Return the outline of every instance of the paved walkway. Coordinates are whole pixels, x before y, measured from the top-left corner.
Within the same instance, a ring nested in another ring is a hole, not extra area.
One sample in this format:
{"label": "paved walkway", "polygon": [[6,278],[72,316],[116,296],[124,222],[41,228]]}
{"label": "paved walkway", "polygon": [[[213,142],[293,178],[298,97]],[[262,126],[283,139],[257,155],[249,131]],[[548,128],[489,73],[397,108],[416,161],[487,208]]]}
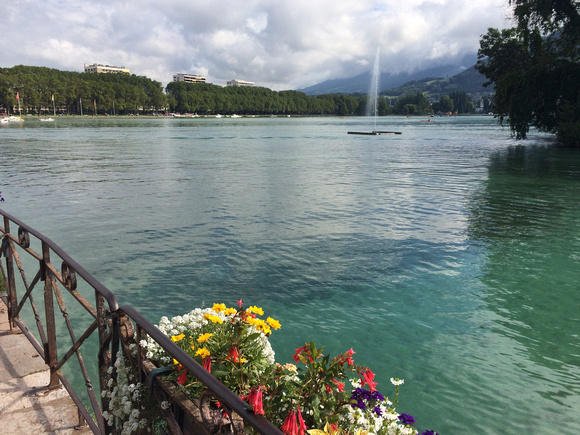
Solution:
{"label": "paved walkway", "polygon": [[92,433],[86,425],[77,430],[78,420],[78,410],[64,387],[48,392],[45,387],[49,382],[49,371],[41,358],[25,336],[16,328],[10,333],[6,306],[0,300],[0,434],[67,434],[76,435],[88,433]]}

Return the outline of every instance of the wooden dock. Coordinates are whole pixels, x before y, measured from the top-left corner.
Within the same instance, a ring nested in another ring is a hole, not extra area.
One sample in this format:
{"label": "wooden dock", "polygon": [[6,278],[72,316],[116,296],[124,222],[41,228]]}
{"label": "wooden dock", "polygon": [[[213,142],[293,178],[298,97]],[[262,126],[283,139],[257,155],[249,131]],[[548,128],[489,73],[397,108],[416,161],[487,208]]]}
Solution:
{"label": "wooden dock", "polygon": [[43,360],[20,330],[16,328],[11,332],[9,326],[6,306],[0,300],[0,433],[9,434],[72,434],[76,435],[92,433],[87,425],[79,426],[78,411],[67,391],[63,387],[50,391],[45,388],[49,383],[49,371]]}

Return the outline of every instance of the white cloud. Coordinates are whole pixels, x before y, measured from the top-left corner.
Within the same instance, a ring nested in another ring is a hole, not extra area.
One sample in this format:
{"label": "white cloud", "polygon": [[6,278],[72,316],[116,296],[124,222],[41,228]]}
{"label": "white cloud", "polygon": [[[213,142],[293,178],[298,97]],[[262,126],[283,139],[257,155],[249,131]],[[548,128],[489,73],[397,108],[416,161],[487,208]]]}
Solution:
{"label": "white cloud", "polygon": [[177,71],[207,74],[209,81],[218,84],[237,78],[253,81],[257,84],[279,90],[300,88],[328,79],[353,76],[368,71],[377,47],[381,48],[381,69],[392,73],[428,67],[430,63],[442,63],[451,58],[459,59],[477,51],[480,37],[490,27],[507,26],[507,0],[404,0],[345,0],[341,2],[326,0],[248,0],[242,3],[232,0],[175,0],[169,3],[150,0],[128,1],[95,0],[91,2],[76,0],[13,0],[0,16],[0,34],[4,35],[0,66],[9,67],[20,64],[81,71],[84,63],[103,63],[127,67],[134,73],[167,83]]}

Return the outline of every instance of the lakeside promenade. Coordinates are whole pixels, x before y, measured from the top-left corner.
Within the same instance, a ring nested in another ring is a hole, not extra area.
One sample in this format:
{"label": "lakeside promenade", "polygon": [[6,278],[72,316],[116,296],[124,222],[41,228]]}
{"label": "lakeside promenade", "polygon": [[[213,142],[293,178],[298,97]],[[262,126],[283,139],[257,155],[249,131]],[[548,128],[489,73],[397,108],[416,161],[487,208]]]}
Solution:
{"label": "lakeside promenade", "polygon": [[77,408],[64,387],[50,391],[46,390],[50,377],[49,369],[23,333],[17,327],[10,331],[6,306],[0,301],[0,432],[6,434],[85,434],[92,433],[87,425],[78,428],[79,421]]}

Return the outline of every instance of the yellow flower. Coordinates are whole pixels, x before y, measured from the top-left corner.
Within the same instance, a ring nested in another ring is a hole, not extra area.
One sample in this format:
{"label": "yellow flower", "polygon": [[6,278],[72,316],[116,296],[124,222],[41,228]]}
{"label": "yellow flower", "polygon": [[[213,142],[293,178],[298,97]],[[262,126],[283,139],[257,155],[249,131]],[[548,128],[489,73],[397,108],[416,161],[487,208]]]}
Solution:
{"label": "yellow flower", "polygon": [[237,310],[234,308],[227,308],[224,312],[225,315],[232,315],[237,313]]}
{"label": "yellow flower", "polygon": [[263,324],[257,325],[257,329],[267,335],[269,335],[271,334],[271,330],[269,326],[264,322]]}
{"label": "yellow flower", "polygon": [[[313,435],[343,435],[344,431],[341,429],[328,423],[327,422],[323,430],[317,429],[313,429],[307,430],[308,434]],[[356,435],[366,435],[369,433],[360,429],[356,433]]]}
{"label": "yellow flower", "polygon": [[266,321],[274,330],[278,330],[281,326],[280,322],[270,317],[268,317]]}
{"label": "yellow flower", "polygon": [[213,334],[211,333],[206,333],[201,335],[197,338],[197,342],[200,343],[207,341]]}
{"label": "yellow flower", "polygon": [[177,361],[177,360],[173,358],[173,361],[174,365],[180,365],[179,361]]}
{"label": "yellow flower", "polygon": [[210,356],[210,353],[208,349],[204,348],[199,348],[201,349],[198,349],[195,355],[197,356],[201,356],[202,359],[204,359],[209,356]]}
{"label": "yellow flower", "polygon": [[264,313],[262,308],[254,306],[252,306],[247,309],[247,312],[249,312],[260,315],[263,315]]}
{"label": "yellow flower", "polygon": [[204,319],[209,320],[214,323],[217,323],[222,324],[223,322],[223,320],[219,317],[218,316],[207,313],[205,314],[204,315]]}
{"label": "yellow flower", "polygon": [[226,310],[226,305],[222,303],[223,304],[214,303],[212,310],[216,312],[217,313],[219,313]]}
{"label": "yellow flower", "polygon": [[181,333],[181,334],[174,336],[171,337],[171,339],[173,342],[177,342],[181,340],[185,337],[185,334]]}
{"label": "yellow flower", "polygon": [[265,322],[261,319],[259,319],[251,317],[247,317],[246,322],[251,325],[253,325],[257,327],[260,325],[264,323]]}
{"label": "yellow flower", "polygon": [[246,362],[246,358],[240,358],[239,361],[241,363],[245,363]]}

